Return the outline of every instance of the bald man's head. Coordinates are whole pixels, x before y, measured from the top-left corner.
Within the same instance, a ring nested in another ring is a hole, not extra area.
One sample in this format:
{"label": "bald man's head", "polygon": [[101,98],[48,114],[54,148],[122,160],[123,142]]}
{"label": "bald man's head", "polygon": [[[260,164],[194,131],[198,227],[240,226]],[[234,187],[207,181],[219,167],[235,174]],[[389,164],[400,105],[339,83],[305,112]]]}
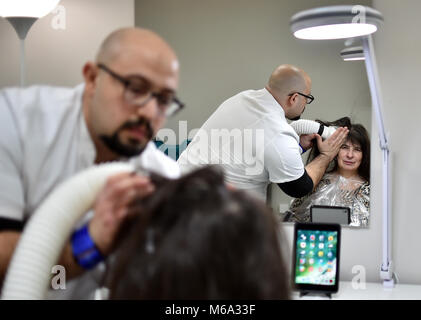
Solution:
{"label": "bald man's head", "polygon": [[284,64],[276,68],[271,75],[267,86],[270,90],[272,94],[274,94],[282,100],[288,96],[288,94],[295,92],[304,92],[311,87],[311,82],[310,78],[303,70],[291,65]]}
{"label": "bald man's head", "polygon": [[175,54],[171,47],[157,34],[150,30],[139,28],[130,27],[119,29],[111,33],[102,43],[98,52],[96,60],[101,63],[108,64],[112,63],[114,59],[118,58],[120,54],[124,54],[124,50],[134,46],[147,48],[152,46],[154,50],[161,51],[166,51],[166,53],[176,58]]}
{"label": "bald man's head", "polygon": [[311,78],[302,70],[292,65],[288,65],[281,65],[275,69],[271,75],[266,88],[280,105],[284,110],[286,118],[293,120],[299,119],[304,111],[308,100],[302,95],[310,95],[311,89]]}

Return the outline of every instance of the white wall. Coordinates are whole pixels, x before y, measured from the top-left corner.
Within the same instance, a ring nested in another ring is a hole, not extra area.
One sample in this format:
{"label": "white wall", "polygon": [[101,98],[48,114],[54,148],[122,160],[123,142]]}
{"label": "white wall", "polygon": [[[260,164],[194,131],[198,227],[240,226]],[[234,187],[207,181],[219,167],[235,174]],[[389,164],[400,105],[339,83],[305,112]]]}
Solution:
{"label": "white wall", "polygon": [[[62,0],[59,5],[63,5],[66,13],[65,30],[57,30],[52,27],[52,20],[58,15],[50,14],[37,21],[32,27],[27,36],[26,44],[27,84],[47,84],[73,86],[82,82],[82,66],[88,60],[94,59],[97,50],[102,40],[112,31],[120,27],[134,25],[134,0]],[[20,46],[18,38],[12,26],[4,19],[0,17],[0,37],[1,41],[0,60],[0,87],[19,85],[20,63]]]}

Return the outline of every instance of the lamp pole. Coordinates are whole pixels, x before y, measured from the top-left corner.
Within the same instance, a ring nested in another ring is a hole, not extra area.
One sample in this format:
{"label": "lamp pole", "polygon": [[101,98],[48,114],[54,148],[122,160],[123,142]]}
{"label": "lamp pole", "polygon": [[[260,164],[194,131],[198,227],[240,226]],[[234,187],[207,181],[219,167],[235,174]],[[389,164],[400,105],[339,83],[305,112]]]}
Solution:
{"label": "lamp pole", "polygon": [[391,244],[391,208],[390,185],[390,152],[389,145],[383,119],[383,112],[382,108],[383,104],[377,67],[374,50],[373,40],[371,36],[362,37],[363,48],[365,59],[365,64],[372,101],[373,109],[375,116],[379,133],[380,147],[382,151],[383,162],[382,169],[382,241],[383,245],[382,256],[382,263],[380,272],[380,276],[383,281],[384,287],[393,288],[395,283],[394,279]]}
{"label": "lamp pole", "polygon": [[34,17],[7,17],[6,19],[8,20],[15,30],[20,40],[20,84],[22,88],[25,84],[25,78],[26,74],[25,69],[25,39],[28,32],[31,27],[35,22],[38,19]]}

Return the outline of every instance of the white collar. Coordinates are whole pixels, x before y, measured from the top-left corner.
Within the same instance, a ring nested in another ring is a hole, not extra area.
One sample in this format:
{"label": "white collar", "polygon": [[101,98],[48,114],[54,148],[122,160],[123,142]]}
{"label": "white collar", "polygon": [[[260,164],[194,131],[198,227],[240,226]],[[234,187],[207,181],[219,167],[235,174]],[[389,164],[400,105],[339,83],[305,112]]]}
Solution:
{"label": "white collar", "polygon": [[96,149],[89,132],[87,126],[86,120],[84,116],[83,109],[83,95],[85,87],[84,83],[75,87],[76,92],[75,103],[76,103],[75,107],[79,109],[78,120],[77,124],[78,128],[78,168],[81,169],[86,168],[94,164],[96,156]]}
{"label": "white collar", "polygon": [[282,106],[273,96],[266,88],[262,88],[263,91],[268,100],[268,102],[265,106],[269,107],[273,110],[277,112],[281,113],[282,117],[285,118],[285,114],[284,110]]}

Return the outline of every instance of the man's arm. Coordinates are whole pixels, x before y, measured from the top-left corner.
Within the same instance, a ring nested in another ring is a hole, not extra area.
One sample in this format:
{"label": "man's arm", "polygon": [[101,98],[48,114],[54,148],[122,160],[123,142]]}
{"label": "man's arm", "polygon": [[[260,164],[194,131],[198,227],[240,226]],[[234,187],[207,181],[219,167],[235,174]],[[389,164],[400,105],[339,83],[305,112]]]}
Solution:
{"label": "man's arm", "polygon": [[21,233],[16,231],[1,231],[0,234],[0,289],[1,289],[8,266],[13,253],[19,239]]}
{"label": "man's arm", "polygon": [[317,186],[324,174],[329,164],[334,158],[338,153],[341,146],[345,141],[349,131],[346,127],[341,127],[336,130],[329,138],[324,141],[322,139],[319,135],[316,135],[317,142],[320,155],[318,156],[305,167],[306,170],[313,182],[313,190]]}
{"label": "man's arm", "polygon": [[[9,265],[15,249],[20,238],[22,232],[10,231],[2,231],[0,234],[0,288],[1,288],[5,278],[7,269]],[[83,273],[83,269],[79,266],[78,266],[73,257],[70,243],[68,243],[63,251],[62,256],[57,264],[64,266],[66,271],[66,277],[69,279],[73,278]]]}
{"label": "man's arm", "polygon": [[331,160],[326,156],[321,154],[318,156],[305,167],[308,174],[309,175],[313,182],[313,187],[312,192],[314,189],[318,184],[326,171],[329,164]]}
{"label": "man's arm", "polygon": [[306,170],[304,170],[304,173],[299,179],[283,183],[279,183],[277,184],[281,189],[284,193],[291,197],[298,198],[300,198],[308,194],[312,191],[314,187],[313,182],[311,178],[308,174]]}
{"label": "man's arm", "polygon": [[18,241],[21,233],[24,227],[24,223],[16,219],[0,217],[0,289],[1,287],[11,258]]}
{"label": "man's arm", "polygon": [[296,198],[302,197],[313,191],[323,176],[329,164],[337,154],[341,145],[342,145],[345,140],[349,130],[346,128],[338,128],[335,132],[329,139],[322,141],[321,137],[316,134],[310,135],[306,135],[306,139],[302,139],[301,142],[305,144],[305,148],[311,147],[312,145],[311,139],[317,138],[318,147],[321,154],[305,167],[304,174],[299,178],[295,180],[282,183],[277,183],[281,190],[289,196]]}
{"label": "man's arm", "polygon": [[[92,239],[100,251],[102,255],[106,256],[112,252],[116,245],[116,241],[120,229],[123,223],[132,213],[128,208],[129,205],[135,198],[148,196],[154,189],[148,178],[127,173],[123,173],[114,176],[108,179],[106,185],[97,198],[94,208],[95,213],[93,218],[89,223],[89,232]],[[14,250],[20,237],[21,233],[17,232],[2,231],[0,234],[0,283],[3,281]],[[64,266],[66,273],[66,278],[71,279],[81,275],[85,270],[77,264],[73,255],[71,242],[68,241],[57,264]]]}
{"label": "man's arm", "polygon": [[[123,224],[133,213],[128,207],[135,198],[142,198],[151,194],[155,190],[149,179],[149,178],[128,173],[123,173],[112,176],[108,179],[104,188],[98,196],[94,205],[94,216],[88,225],[88,233],[103,257],[106,257],[115,249],[120,230]],[[79,276],[85,271],[76,261],[73,254],[71,242],[69,240],[63,251],[59,263],[65,267],[66,271],[66,276],[70,279]],[[138,214],[138,211],[133,214]]]}

